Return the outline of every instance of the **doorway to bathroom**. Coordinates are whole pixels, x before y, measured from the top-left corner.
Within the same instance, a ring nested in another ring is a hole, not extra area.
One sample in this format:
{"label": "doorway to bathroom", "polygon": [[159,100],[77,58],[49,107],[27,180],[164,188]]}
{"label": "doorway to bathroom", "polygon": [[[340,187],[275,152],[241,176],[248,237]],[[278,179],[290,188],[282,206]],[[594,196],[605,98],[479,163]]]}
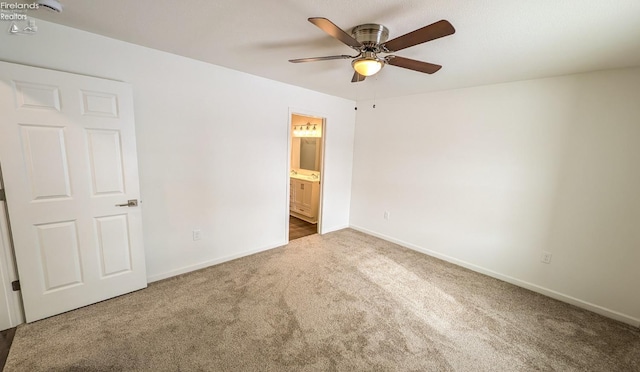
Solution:
{"label": "doorway to bathroom", "polygon": [[290,157],[289,180],[289,216],[288,231],[289,241],[310,235],[318,233],[321,221],[321,201],[323,178],[324,127],[325,122],[324,118],[295,113],[291,113],[290,120]]}

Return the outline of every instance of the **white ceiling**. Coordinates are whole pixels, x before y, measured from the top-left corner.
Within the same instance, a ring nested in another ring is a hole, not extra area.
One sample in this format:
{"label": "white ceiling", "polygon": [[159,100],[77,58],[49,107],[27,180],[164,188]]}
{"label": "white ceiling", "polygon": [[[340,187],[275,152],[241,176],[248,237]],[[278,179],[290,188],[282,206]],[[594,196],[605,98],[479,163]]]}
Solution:
{"label": "white ceiling", "polygon": [[[61,0],[65,10],[60,14],[39,10],[35,17],[72,27],[203,61],[332,95],[358,100],[415,94],[430,91],[552,76],[605,69],[640,65],[640,0],[473,0],[219,0],[215,1],[199,0],[178,1],[158,0]],[[360,83],[351,83],[352,70],[349,59],[299,64],[289,63],[287,59],[342,54],[353,54],[353,50],[327,35],[306,20],[310,17],[327,17],[346,31],[361,23],[381,23],[389,28],[391,39],[441,19],[449,20],[457,30],[454,35],[402,50],[397,55],[443,65],[439,72],[429,75],[387,65],[377,76]]]}

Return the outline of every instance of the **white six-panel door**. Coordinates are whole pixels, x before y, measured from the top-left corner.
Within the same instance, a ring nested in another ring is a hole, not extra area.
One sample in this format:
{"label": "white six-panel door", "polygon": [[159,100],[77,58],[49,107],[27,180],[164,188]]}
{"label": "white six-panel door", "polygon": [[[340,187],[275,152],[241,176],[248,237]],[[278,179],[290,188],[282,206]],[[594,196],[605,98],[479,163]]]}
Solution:
{"label": "white six-panel door", "polygon": [[0,62],[0,156],[26,320],[30,322],[146,287],[146,277],[140,207],[120,207],[116,205],[140,198],[137,163],[132,92],[130,84],[49,70]]}

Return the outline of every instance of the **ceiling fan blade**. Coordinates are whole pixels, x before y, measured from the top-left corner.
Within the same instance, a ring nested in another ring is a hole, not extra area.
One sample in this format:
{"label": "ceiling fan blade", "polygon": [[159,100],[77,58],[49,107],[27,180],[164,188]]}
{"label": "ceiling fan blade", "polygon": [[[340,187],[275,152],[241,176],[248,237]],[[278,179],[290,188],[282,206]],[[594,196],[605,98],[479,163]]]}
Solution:
{"label": "ceiling fan blade", "polygon": [[364,81],[366,77],[367,76],[362,75],[355,71],[351,81],[352,83]]}
{"label": "ceiling fan blade", "polygon": [[312,23],[318,27],[326,33],[342,42],[347,45],[353,48],[357,49],[362,47],[362,44],[355,39],[333,23],[329,20],[325,18],[319,17],[314,17],[312,18],[308,18],[308,21]]}
{"label": "ceiling fan blade", "polygon": [[439,21],[406,34],[393,39],[383,44],[382,48],[390,52],[394,52],[419,44],[453,34],[455,31],[454,27],[446,20],[441,20]]}
{"label": "ceiling fan blade", "polygon": [[309,62],[322,61],[330,60],[343,59],[350,59],[355,58],[354,56],[344,55],[334,55],[336,56],[315,57],[308,58],[292,59],[288,62],[295,63]]}
{"label": "ceiling fan blade", "polygon": [[437,72],[442,66],[438,65],[406,58],[397,56],[387,56],[387,63],[391,65],[430,74]]}

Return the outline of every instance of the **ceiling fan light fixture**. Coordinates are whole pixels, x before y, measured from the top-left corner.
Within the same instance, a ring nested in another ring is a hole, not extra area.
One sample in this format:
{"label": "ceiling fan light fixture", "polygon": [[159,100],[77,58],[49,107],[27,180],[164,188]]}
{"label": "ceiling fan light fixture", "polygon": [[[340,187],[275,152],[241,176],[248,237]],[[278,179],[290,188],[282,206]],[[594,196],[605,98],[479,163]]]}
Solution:
{"label": "ceiling fan light fixture", "polygon": [[379,59],[374,52],[367,51],[363,52],[361,56],[352,61],[352,66],[357,73],[361,75],[366,77],[371,76],[377,73],[381,70],[384,65],[383,60]]}
{"label": "ceiling fan light fixture", "polygon": [[352,64],[355,71],[364,76],[371,76],[375,74],[381,70],[383,65],[379,60],[375,59],[358,59],[354,60]]}

